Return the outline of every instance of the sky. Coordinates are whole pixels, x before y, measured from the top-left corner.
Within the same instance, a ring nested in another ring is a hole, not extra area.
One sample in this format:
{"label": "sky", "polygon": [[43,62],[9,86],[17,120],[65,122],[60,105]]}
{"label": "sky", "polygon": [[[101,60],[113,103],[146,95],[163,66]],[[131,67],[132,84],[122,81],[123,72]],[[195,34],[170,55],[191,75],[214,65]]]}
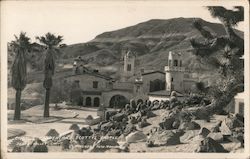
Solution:
{"label": "sky", "polygon": [[[35,42],[35,36],[41,36],[49,32],[53,33],[57,35],[62,35],[64,39],[63,43],[70,44],[81,43],[89,41],[95,38],[95,36],[104,32],[111,31],[130,26],[153,19],[165,19],[181,17],[199,17],[207,21],[219,23],[217,19],[212,18],[210,14],[203,4],[191,3],[177,3],[171,4],[165,1],[105,1],[107,2],[97,1],[93,2],[89,1],[9,1],[2,3],[1,14],[3,31],[2,34],[8,42],[14,39],[14,34],[18,35],[23,30],[31,38],[32,42]],[[237,29],[244,30],[243,22],[238,25]],[[232,6],[225,6],[229,8]]]}

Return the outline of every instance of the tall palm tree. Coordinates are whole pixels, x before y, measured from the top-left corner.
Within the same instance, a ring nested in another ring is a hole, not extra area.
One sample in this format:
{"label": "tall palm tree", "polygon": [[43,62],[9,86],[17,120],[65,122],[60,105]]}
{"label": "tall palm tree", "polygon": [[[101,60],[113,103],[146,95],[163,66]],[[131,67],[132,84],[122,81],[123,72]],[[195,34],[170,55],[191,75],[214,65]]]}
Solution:
{"label": "tall palm tree", "polygon": [[12,73],[12,78],[11,82],[12,86],[16,91],[16,102],[14,116],[14,120],[20,120],[21,114],[20,101],[21,103],[21,94],[23,89],[25,88],[27,79],[26,56],[26,54],[29,50],[31,46],[29,39],[24,32],[21,32],[18,38],[15,34],[15,39],[16,40],[11,42],[11,47],[13,47],[15,54],[15,58],[11,69]]}
{"label": "tall palm tree", "polygon": [[46,46],[47,48],[44,64],[44,78],[43,87],[44,87],[46,91],[44,108],[44,112],[43,116],[45,117],[49,117],[49,108],[50,94],[50,90],[52,86],[52,78],[54,74],[55,66],[54,56],[58,51],[57,47],[58,47],[61,42],[62,42],[63,38],[62,36],[57,36],[53,34],[49,33],[48,32],[45,36],[37,37],[35,38],[38,39],[40,43]]}

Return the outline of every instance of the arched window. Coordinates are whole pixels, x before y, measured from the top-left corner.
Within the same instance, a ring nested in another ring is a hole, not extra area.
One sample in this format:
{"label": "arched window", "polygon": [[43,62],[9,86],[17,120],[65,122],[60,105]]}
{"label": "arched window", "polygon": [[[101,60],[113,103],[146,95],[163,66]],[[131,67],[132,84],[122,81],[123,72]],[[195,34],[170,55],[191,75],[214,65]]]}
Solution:
{"label": "arched window", "polygon": [[178,60],[174,60],[174,66],[178,66]]}
{"label": "arched window", "polygon": [[97,97],[95,97],[94,100],[94,107],[99,107],[100,105],[100,99]]}
{"label": "arched window", "polygon": [[92,97],[87,97],[86,100],[86,104],[85,102],[86,106],[91,106],[92,105],[91,98]]}

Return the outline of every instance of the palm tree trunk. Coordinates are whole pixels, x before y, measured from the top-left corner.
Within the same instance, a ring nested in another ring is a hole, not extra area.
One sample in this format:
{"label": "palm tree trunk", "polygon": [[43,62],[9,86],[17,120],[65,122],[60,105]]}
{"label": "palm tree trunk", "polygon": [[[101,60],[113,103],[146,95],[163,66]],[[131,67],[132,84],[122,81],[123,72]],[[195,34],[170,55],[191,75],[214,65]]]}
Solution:
{"label": "palm tree trunk", "polygon": [[46,95],[45,99],[44,112],[44,117],[49,117],[49,108],[50,94],[50,89],[46,89]]}
{"label": "palm tree trunk", "polygon": [[21,90],[16,90],[16,102],[14,116],[14,120],[20,120],[21,112],[20,101],[21,103]]}

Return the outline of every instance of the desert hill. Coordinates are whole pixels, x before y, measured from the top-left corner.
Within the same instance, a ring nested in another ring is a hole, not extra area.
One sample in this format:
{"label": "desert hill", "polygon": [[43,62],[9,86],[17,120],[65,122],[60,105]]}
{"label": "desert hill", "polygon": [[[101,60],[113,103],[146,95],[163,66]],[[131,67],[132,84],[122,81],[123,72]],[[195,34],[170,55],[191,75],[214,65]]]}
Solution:
{"label": "desert hill", "polygon": [[[216,35],[225,35],[223,24],[211,23],[199,18],[174,18],[172,19],[154,19],[121,29],[113,31],[105,32],[97,36],[92,40],[88,42],[70,45],[64,45],[60,47],[60,54],[56,56],[57,58],[57,71],[63,73],[64,65],[71,65],[75,57],[81,56],[85,61],[86,66],[92,67],[99,70],[99,71],[109,75],[116,74],[122,66],[122,59],[124,52],[122,52],[122,48],[128,48],[136,53],[136,67],[139,71],[141,68],[153,70],[163,70],[167,62],[167,61],[163,59],[167,59],[169,51],[181,52],[185,56],[184,65],[194,69],[207,69],[206,66],[201,65],[192,54],[192,47],[190,43],[190,39],[193,38],[202,40],[202,36],[195,28],[192,24],[194,20],[200,20],[204,27]],[[30,64],[27,66],[36,73],[42,71],[43,67],[44,48],[39,46],[40,45],[34,42],[33,47],[34,48],[29,58]],[[9,49],[9,65],[14,57]],[[243,37],[243,32],[236,30],[237,34]]]}
{"label": "desert hill", "polygon": [[[82,56],[86,60],[86,64],[90,64],[95,67],[106,66],[114,66],[116,71],[122,63],[122,57],[123,55],[122,48],[126,47],[136,52],[137,56],[137,68],[154,69],[162,70],[166,64],[166,60],[162,59],[167,59],[169,51],[173,51],[182,52],[186,57],[184,63],[190,67],[201,67],[197,62],[193,62],[194,59],[191,53],[192,48],[190,42],[190,38],[199,38],[202,40],[201,34],[196,30],[192,24],[197,18],[176,18],[172,19],[164,20],[159,19],[155,19],[140,23],[136,25],[114,31],[106,32],[96,36],[94,39],[86,43],[70,45],[61,49],[63,59],[67,59],[79,56]],[[198,19],[209,30],[216,35],[225,35],[224,27],[220,24],[207,22],[201,19]],[[237,31],[240,36],[243,36],[243,32]]]}

